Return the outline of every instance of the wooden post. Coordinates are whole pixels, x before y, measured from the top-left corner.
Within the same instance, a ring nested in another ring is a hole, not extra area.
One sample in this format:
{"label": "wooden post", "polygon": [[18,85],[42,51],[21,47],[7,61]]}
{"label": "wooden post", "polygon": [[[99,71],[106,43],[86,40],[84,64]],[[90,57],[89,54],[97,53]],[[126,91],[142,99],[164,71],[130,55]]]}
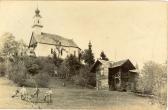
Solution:
{"label": "wooden post", "polygon": [[96,90],[99,90],[99,80],[98,71],[96,71]]}

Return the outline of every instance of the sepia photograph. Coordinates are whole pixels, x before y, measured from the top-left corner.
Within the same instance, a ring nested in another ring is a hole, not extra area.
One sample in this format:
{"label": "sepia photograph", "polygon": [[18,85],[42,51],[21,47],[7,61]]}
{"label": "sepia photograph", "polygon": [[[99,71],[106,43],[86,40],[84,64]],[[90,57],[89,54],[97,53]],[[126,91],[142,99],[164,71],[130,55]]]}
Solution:
{"label": "sepia photograph", "polygon": [[166,1],[102,1],[100,0],[96,1],[64,0],[66,1],[28,0],[23,1],[17,0],[0,0],[0,109],[35,109],[84,110],[167,110],[167,82],[168,48],[168,5]]}

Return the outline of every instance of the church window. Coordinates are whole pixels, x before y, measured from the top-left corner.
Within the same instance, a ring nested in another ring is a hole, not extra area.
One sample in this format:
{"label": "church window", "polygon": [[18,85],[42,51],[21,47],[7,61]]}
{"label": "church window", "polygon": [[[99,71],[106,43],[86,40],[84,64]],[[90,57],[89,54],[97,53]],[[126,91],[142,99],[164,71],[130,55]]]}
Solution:
{"label": "church window", "polygon": [[74,51],[74,56],[76,56],[76,51]]}
{"label": "church window", "polygon": [[51,54],[53,54],[53,49],[51,47]]}
{"label": "church window", "polygon": [[38,23],[39,25],[39,21],[38,19]]}
{"label": "church window", "polygon": [[63,55],[63,49],[61,49],[61,55]]}

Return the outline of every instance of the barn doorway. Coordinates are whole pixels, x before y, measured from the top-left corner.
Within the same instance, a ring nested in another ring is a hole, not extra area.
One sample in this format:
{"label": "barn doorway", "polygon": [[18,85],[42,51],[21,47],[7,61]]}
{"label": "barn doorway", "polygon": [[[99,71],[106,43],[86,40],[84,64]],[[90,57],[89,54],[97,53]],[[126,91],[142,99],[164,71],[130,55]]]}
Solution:
{"label": "barn doorway", "polygon": [[109,69],[108,78],[109,90],[112,91],[117,90],[119,85],[120,85],[120,79],[115,77],[118,71],[117,67],[116,69],[111,70],[113,69]]}

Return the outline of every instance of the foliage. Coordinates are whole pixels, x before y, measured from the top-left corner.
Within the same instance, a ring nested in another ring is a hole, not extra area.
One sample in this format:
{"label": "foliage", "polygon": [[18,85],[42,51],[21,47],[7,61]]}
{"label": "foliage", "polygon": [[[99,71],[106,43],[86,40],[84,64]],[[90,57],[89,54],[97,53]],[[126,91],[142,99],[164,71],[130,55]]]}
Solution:
{"label": "foliage", "polygon": [[59,77],[62,78],[69,79],[70,75],[69,72],[70,74],[70,69],[66,66],[68,66],[66,61],[64,60],[61,64],[57,70],[58,74]]}
{"label": "foliage", "polygon": [[150,62],[146,62],[143,67],[141,75],[138,81],[138,87],[139,87],[138,89],[142,91],[144,93],[148,94],[152,94],[158,97],[162,100],[165,100],[166,92],[166,88],[167,84],[166,82],[167,78],[166,71],[166,65],[162,64],[158,64],[152,61],[148,61]]}
{"label": "foliage", "polygon": [[6,71],[5,58],[1,57],[0,58],[0,76],[4,76]]}
{"label": "foliage", "polygon": [[74,76],[73,79],[74,83],[78,85],[80,85],[84,87],[93,86],[93,88],[96,84],[95,75],[96,74],[90,73],[90,67],[87,65],[83,65],[85,66],[82,66],[81,70],[80,68],[79,74]]}
{"label": "foliage", "polygon": [[55,51],[53,54],[53,61],[56,66],[59,67],[63,61],[64,60],[56,56]]}
{"label": "foliage", "polygon": [[15,37],[10,33],[6,33],[2,35],[1,38],[2,45],[1,46],[1,54],[5,56],[12,55],[13,55],[17,52],[17,48],[18,44],[15,40]]}
{"label": "foliage", "polygon": [[155,89],[157,89],[160,85],[161,87],[160,82],[161,84],[161,79],[166,78],[166,68],[164,66],[151,61],[150,61],[146,63],[145,63],[142,70],[142,73],[144,77],[143,77],[145,82],[144,85],[144,91],[146,92],[153,93]]}
{"label": "foliage", "polygon": [[42,73],[35,75],[35,78],[34,78],[38,87],[48,87],[48,85],[50,77],[48,74],[44,73]]}
{"label": "foliage", "polygon": [[16,61],[18,62],[10,62],[8,61],[6,72],[8,76],[9,79],[13,81],[17,84],[21,86],[24,82],[26,78],[26,74],[27,72],[24,62],[20,60]]}
{"label": "foliage", "polygon": [[104,60],[108,61],[109,60],[103,51],[102,51],[100,55],[101,59]]}
{"label": "foliage", "polygon": [[31,57],[25,56],[23,59],[23,60],[25,63],[26,69],[27,67],[28,74],[33,75],[38,74],[39,70],[41,69],[39,64],[37,63],[37,59],[33,57]]}
{"label": "foliage", "polygon": [[26,54],[26,46],[24,42],[22,41],[24,40],[17,41],[15,40],[15,36],[14,36],[10,33],[6,33],[2,35],[0,41],[1,39],[1,46],[0,44],[1,48],[1,51],[0,49],[1,53],[1,56],[11,56],[9,57],[13,56],[17,56],[18,54],[22,54],[22,53]]}
{"label": "foliage", "polygon": [[42,87],[47,87],[48,85],[48,83],[50,75],[52,75],[54,72],[54,68],[55,66],[52,60],[53,59],[51,59],[48,57],[26,57],[28,56],[24,57],[24,61],[26,62],[26,67],[28,71],[28,74],[31,75],[26,81],[25,85],[30,86],[32,86],[33,83],[34,88],[37,84],[37,86]]}
{"label": "foliage", "polygon": [[29,72],[29,74],[33,75],[38,74],[39,67],[40,66],[36,64],[32,64],[31,66],[27,68]]}
{"label": "foliage", "polygon": [[15,60],[11,62],[12,61],[8,61],[7,67],[8,78],[16,83],[20,86],[25,85],[23,86],[35,87],[37,84],[40,87],[46,87],[48,86],[49,76],[53,71],[53,69],[55,66],[51,59],[47,58],[39,57],[37,58],[25,56],[23,57],[16,57],[14,58]]}
{"label": "foliage", "polygon": [[82,53],[82,58],[87,65],[89,65],[89,68],[93,63],[94,65],[95,59],[94,58],[94,54],[92,52],[92,46],[90,42],[89,43],[88,47],[90,48],[84,50],[83,55]]}
{"label": "foliage", "polygon": [[65,64],[68,69],[69,69],[69,75],[70,77],[79,73],[79,69],[80,69],[82,64],[81,63],[78,59],[78,58],[75,57],[77,56],[72,55],[68,56],[65,60]]}

